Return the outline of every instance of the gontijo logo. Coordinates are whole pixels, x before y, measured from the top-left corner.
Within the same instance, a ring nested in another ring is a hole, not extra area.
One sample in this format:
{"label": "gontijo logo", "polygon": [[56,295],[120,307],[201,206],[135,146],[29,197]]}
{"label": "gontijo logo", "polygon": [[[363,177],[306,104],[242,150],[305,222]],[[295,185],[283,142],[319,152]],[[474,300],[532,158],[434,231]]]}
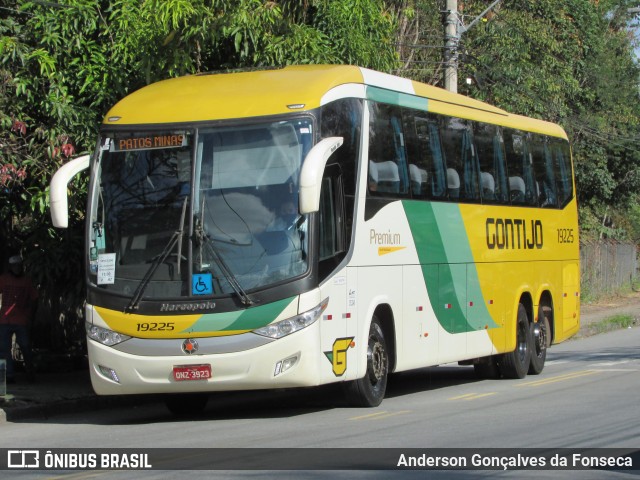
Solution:
{"label": "gontijo logo", "polygon": [[354,337],[346,337],[344,338],[339,338],[334,341],[332,351],[324,352],[325,356],[332,362],[333,368],[333,373],[337,376],[342,376],[345,372],[347,368],[347,350],[354,345],[353,341]]}

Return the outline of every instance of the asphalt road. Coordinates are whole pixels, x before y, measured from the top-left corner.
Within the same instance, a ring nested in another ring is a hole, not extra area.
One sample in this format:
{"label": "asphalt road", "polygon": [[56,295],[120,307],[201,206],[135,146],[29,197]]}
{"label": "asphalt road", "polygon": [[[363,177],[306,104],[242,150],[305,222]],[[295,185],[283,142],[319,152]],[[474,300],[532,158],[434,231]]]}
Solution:
{"label": "asphalt road", "polygon": [[[0,433],[0,448],[13,448],[229,448],[268,447],[286,450],[293,447],[316,448],[397,448],[401,449],[470,448],[544,448],[640,448],[640,328],[636,327],[563,343],[550,349],[545,369],[540,376],[529,376],[522,380],[477,380],[471,367],[443,366],[394,375],[390,380],[387,397],[379,408],[371,409],[350,409],[342,403],[339,388],[329,387],[319,389],[213,395],[205,412],[199,418],[175,419],[158,403],[123,410],[107,410],[58,416],[45,421],[36,420],[3,424]],[[558,478],[563,475],[569,478],[636,478],[628,473],[578,472],[539,471],[535,478]],[[281,472],[277,478],[361,478],[365,472]],[[380,472],[367,472],[366,478],[418,478],[419,472]],[[93,478],[104,474],[112,478],[128,478],[124,472],[76,472],[72,478]],[[495,472],[474,472],[474,476],[516,476],[529,479],[532,472]],[[215,478],[253,478],[258,472],[216,472]],[[135,478],[170,478],[159,472],[139,472]],[[33,472],[27,475],[34,478],[52,478],[51,474]],[[442,472],[428,472],[431,479],[446,474]],[[205,472],[194,472],[189,476],[206,477]],[[446,472],[447,478],[456,478],[457,472]]]}

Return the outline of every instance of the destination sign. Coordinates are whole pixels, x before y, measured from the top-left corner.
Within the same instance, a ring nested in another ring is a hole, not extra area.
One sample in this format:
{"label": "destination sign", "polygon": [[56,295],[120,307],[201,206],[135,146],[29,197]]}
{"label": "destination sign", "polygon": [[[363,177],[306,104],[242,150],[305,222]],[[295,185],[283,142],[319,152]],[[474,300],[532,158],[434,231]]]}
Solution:
{"label": "destination sign", "polygon": [[155,149],[178,148],[183,147],[188,145],[188,138],[186,134],[182,133],[155,133],[153,134],[147,134],[143,136],[139,136],[117,137],[110,140],[110,146],[109,150],[113,152],[139,150]]}

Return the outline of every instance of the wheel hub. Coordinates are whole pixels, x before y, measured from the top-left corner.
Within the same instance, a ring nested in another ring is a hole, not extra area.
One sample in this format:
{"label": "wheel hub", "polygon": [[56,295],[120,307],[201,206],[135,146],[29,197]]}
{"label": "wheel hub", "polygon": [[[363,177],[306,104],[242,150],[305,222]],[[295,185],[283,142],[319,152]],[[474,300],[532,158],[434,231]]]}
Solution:
{"label": "wheel hub", "polygon": [[380,380],[384,375],[385,363],[385,354],[384,349],[379,342],[375,342],[370,348],[368,358],[370,366],[370,376],[372,381],[376,382]]}
{"label": "wheel hub", "polygon": [[547,346],[547,335],[545,325],[538,323],[534,325],[533,331],[535,346],[537,352],[541,353],[545,351]]}

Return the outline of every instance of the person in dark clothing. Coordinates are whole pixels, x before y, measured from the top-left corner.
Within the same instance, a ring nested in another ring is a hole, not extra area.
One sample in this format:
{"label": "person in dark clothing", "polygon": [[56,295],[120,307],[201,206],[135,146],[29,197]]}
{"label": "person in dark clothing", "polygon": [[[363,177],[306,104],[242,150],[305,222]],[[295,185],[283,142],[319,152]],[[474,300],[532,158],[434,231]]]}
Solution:
{"label": "person in dark clothing", "polygon": [[35,302],[38,297],[38,293],[28,276],[24,274],[23,259],[18,255],[9,257],[8,266],[8,271],[0,275],[0,359],[6,360],[6,377],[7,383],[15,383],[15,366],[11,351],[13,334],[16,334],[16,342],[19,346],[23,356],[26,371],[30,380],[33,380],[33,365],[29,331],[30,323],[35,312]]}

